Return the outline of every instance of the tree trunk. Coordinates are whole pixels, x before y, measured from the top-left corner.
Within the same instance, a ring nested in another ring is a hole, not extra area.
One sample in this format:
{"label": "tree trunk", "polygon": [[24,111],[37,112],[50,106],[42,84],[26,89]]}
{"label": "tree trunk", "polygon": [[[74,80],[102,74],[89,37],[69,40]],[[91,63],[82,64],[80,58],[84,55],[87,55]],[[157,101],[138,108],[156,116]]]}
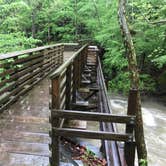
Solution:
{"label": "tree trunk", "polygon": [[75,15],[75,39],[77,42],[78,38],[78,27],[77,14],[78,14],[77,9],[78,11],[77,7],[78,3],[77,0],[75,0],[75,5],[74,9]]}
{"label": "tree trunk", "polygon": [[[139,74],[137,66],[136,54],[132,39],[128,24],[127,22],[125,10],[126,10],[126,0],[119,0],[119,21],[123,37],[127,55],[128,60],[128,64],[130,73],[130,78],[131,82],[130,84],[130,88],[133,89],[139,90]],[[146,146],[144,138],[143,122],[142,117],[141,105],[140,92],[137,97],[136,116],[136,117],[135,138],[136,142],[138,157],[139,161],[139,165],[142,165],[143,162],[146,166],[147,164],[147,153]]]}
{"label": "tree trunk", "polygon": [[97,1],[93,0],[93,3],[97,17],[99,26],[100,28],[102,24],[99,14],[96,2]]}
{"label": "tree trunk", "polygon": [[32,28],[31,29],[32,33],[32,37],[35,38],[36,31],[35,18],[36,15],[34,10],[32,13],[31,19],[32,17]]}

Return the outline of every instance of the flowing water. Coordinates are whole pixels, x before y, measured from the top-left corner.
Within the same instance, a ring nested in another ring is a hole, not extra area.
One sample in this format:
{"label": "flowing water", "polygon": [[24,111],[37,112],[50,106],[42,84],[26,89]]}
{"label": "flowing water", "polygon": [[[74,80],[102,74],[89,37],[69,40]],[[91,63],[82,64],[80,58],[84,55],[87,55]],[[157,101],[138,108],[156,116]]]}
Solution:
{"label": "flowing water", "polygon": [[[142,108],[144,125],[145,137],[148,153],[148,160],[149,166],[166,166],[166,156],[165,158],[166,150],[166,107],[162,103],[158,103],[155,99],[148,99],[150,98],[146,99],[142,102]],[[111,96],[111,104],[113,112],[114,113],[122,114],[126,113],[127,107],[127,99],[123,97],[119,96]],[[124,130],[121,126],[118,126],[119,131]]]}

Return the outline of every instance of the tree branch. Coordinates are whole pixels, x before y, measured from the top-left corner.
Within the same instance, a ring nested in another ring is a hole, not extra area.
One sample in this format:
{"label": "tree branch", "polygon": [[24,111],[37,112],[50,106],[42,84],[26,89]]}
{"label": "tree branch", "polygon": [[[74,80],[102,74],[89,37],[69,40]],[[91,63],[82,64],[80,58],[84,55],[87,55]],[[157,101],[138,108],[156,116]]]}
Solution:
{"label": "tree branch", "polygon": [[158,20],[160,21],[149,22],[152,24],[166,24],[166,20]]}

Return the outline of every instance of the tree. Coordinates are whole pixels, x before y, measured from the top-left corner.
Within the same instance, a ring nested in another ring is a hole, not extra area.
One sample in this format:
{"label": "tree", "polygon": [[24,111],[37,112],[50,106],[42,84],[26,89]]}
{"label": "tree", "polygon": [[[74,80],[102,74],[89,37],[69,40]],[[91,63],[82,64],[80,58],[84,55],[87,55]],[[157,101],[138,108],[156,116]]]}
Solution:
{"label": "tree", "polygon": [[[130,88],[135,90],[139,90],[139,75],[138,71],[137,64],[136,54],[133,42],[129,28],[126,17],[125,13],[126,9],[126,0],[119,0],[119,20],[122,33],[124,41],[124,45],[126,49],[126,53],[128,60],[130,75],[131,79],[130,77],[131,82],[130,84]],[[139,162],[139,165],[142,166],[142,164],[141,162],[143,161],[147,161],[147,156],[146,143],[145,145],[143,126],[142,116],[141,107],[141,103],[140,94],[138,93],[136,100],[137,105],[136,108],[136,119],[135,136],[137,149]],[[147,162],[146,162],[146,166],[147,164]]]}

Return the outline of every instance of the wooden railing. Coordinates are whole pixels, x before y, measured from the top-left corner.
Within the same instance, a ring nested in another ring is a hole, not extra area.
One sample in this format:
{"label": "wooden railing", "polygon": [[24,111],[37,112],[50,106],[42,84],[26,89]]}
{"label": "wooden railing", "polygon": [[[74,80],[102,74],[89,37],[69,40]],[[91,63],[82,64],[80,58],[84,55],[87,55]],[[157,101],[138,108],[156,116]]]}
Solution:
{"label": "wooden railing", "polygon": [[64,44],[57,44],[55,45],[51,45],[43,47],[40,47],[23,51],[13,52],[15,53],[1,54],[0,57],[0,111],[4,110],[6,108],[19,98],[18,97],[26,92],[47,75],[58,67],[63,63],[63,58]]}
{"label": "wooden railing", "polygon": [[[125,142],[125,152],[131,154],[128,161],[132,163],[128,166],[133,166],[134,157],[133,152],[133,140],[134,136],[133,133],[135,121],[136,116],[132,115],[120,116],[111,114],[110,103],[107,94],[100,62],[100,58],[96,61],[97,69],[96,71],[97,75],[97,82],[99,89],[99,95],[98,108],[101,112],[88,112],[86,107],[82,107],[82,108],[78,110],[73,107],[73,103],[77,105],[76,97],[80,87],[82,86],[81,81],[83,72],[88,65],[94,66],[93,59],[91,56],[87,57],[87,45],[85,45],[66,62],[51,75],[51,80],[52,84],[51,91],[52,100],[51,107],[51,114],[50,121],[52,125],[52,129],[51,134],[52,142],[50,147],[52,154],[50,162],[52,166],[59,166],[59,152],[60,154],[59,145],[61,136],[66,137],[80,137],[94,139],[100,139],[104,141],[103,144],[105,150],[104,152],[106,156],[107,160],[108,166],[112,165],[123,165],[122,163],[126,164],[120,155],[119,149],[118,148],[117,141],[121,141]],[[65,120],[77,120],[96,121],[101,123],[101,131],[82,130],[78,129],[64,128],[63,125]],[[118,133],[115,129],[114,123],[119,123],[126,124],[130,130],[126,133]],[[92,59],[92,64],[87,63],[87,58]],[[109,144],[107,140],[111,140]],[[89,85],[88,88],[92,88]],[[89,110],[91,109],[89,106]]]}
{"label": "wooden railing", "polygon": [[[105,147],[106,154],[112,154],[106,156],[108,163],[108,165],[117,165],[117,163],[122,166],[128,165],[129,166],[134,166],[135,158],[135,147],[134,136],[134,132],[136,117],[135,99],[136,99],[134,94],[138,93],[137,92],[137,91],[130,90],[129,100],[128,111],[126,116],[131,119],[127,122],[126,120],[125,122],[125,117],[123,117],[121,122],[115,121],[113,122],[115,123],[110,123],[111,121],[108,123],[101,123],[101,127],[103,131],[110,131],[116,133],[118,133],[116,125],[116,123],[122,123],[126,125],[126,129],[125,134],[129,134],[131,138],[122,142],[125,142],[124,147],[124,152],[122,153],[118,144],[116,141],[110,141],[112,142],[104,141],[103,143],[104,149]],[[108,96],[103,74],[100,61],[99,59],[98,72],[98,81],[100,86],[99,97],[100,105],[99,105],[101,113],[112,114],[112,112],[110,100]],[[109,163],[110,160],[113,163]],[[116,115],[117,118],[120,116]],[[125,159],[124,161],[124,157],[125,155]]]}
{"label": "wooden railing", "polygon": [[72,56],[65,62],[53,73],[52,73],[50,77],[52,81],[51,88],[51,90],[50,90],[52,98],[51,109],[68,109],[70,108],[70,104],[71,102],[75,103],[76,101],[76,92],[77,90],[80,86],[83,69],[84,66],[86,62],[87,49],[87,45],[85,45],[81,48]]}

